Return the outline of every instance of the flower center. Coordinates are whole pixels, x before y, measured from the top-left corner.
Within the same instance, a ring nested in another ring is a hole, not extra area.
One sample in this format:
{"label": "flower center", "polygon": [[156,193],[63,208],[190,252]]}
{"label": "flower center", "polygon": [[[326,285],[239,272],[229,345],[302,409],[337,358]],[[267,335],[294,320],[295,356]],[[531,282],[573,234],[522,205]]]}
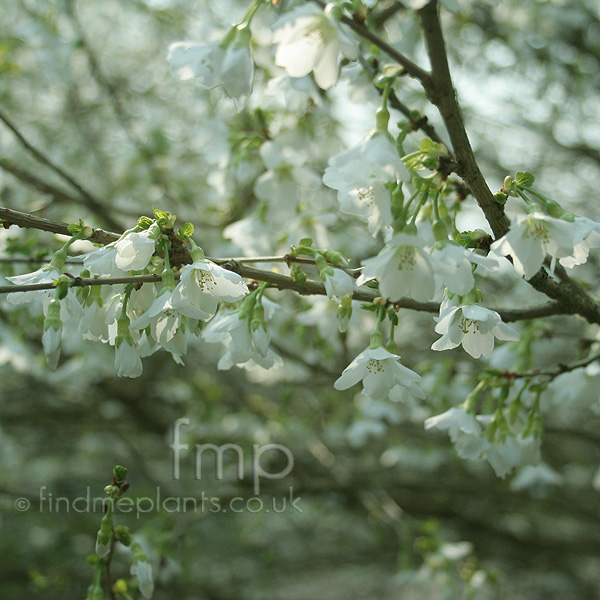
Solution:
{"label": "flower center", "polygon": [[212,273],[201,269],[196,271],[198,284],[200,288],[203,292],[214,290],[217,286],[216,282]]}
{"label": "flower center", "polygon": [[374,201],[375,195],[374,186],[366,188],[361,188],[357,190],[358,194],[358,200],[365,205],[370,208],[374,205]]}
{"label": "flower center", "polygon": [[528,232],[527,236],[545,243],[549,241],[550,237],[548,230],[544,223],[536,220],[528,220]]}
{"label": "flower center", "polygon": [[460,321],[459,328],[465,335],[471,333],[475,334],[479,332],[479,326],[478,321],[469,319],[463,316]]}
{"label": "flower center", "polygon": [[380,373],[384,371],[384,366],[382,360],[370,359],[366,365],[366,370],[371,374],[375,374]]}
{"label": "flower center", "polygon": [[411,270],[415,267],[416,263],[415,254],[415,248],[412,246],[402,246],[397,249],[396,254],[398,261],[398,269],[400,270],[407,269]]}
{"label": "flower center", "polygon": [[306,38],[308,44],[314,46],[318,46],[323,45],[327,42],[327,37],[325,29],[321,23],[317,23],[315,27],[311,28],[307,33]]}

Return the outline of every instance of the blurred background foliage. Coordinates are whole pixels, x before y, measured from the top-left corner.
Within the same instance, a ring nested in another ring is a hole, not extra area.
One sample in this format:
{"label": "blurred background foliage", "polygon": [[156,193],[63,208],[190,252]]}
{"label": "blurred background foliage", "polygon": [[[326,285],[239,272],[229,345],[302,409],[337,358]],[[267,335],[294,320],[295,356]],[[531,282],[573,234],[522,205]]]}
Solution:
{"label": "blurred background foliage", "polygon": [[[128,467],[131,498],[181,497],[253,498],[249,469],[253,444],[282,443],[294,454],[294,469],[285,479],[262,482],[262,499],[298,497],[301,512],[156,512],[116,517],[140,535],[155,570],[157,599],[247,600],[438,598],[599,599],[600,517],[598,510],[600,452],[599,377],[592,369],[558,377],[544,397],[545,434],[542,453],[547,475],[523,469],[506,480],[497,479],[488,464],[460,461],[445,436],[423,431],[423,420],[463,400],[480,368],[458,350],[433,357],[427,349],[434,338],[429,315],[402,314],[399,329],[403,359],[424,374],[428,402],[378,403],[332,390],[332,383],[360,347],[369,323],[342,337],[335,326],[335,307],[326,301],[277,292],[271,297],[305,316],[291,324],[283,313],[276,318],[274,347],[287,364],[276,372],[216,371],[216,348],[198,345],[179,367],[162,353],[146,359],[144,377],[134,381],[116,379],[111,349],[69,337],[59,370],[48,373],[41,350],[41,321],[34,311],[0,304],[0,509],[0,582],[3,598],[84,598],[92,573],[84,558],[93,551],[100,514],[54,511],[40,505],[40,490],[57,497],[101,496],[115,463]],[[254,96],[240,108],[218,91],[176,81],[169,72],[165,52],[172,41],[217,39],[245,10],[244,2],[190,0],[5,0],[0,3],[0,110],[37,149],[74,176],[95,203],[33,158],[5,123],[0,126],[0,204],[60,221],[78,220],[109,229],[129,227],[155,206],[196,224],[197,238],[210,257],[286,251],[299,226],[359,260],[375,242],[349,219],[336,217],[333,191],[321,189],[318,202],[303,213],[259,199],[253,185],[265,169],[258,150],[271,137],[302,149],[310,168],[321,174],[329,156],[370,129],[376,92],[361,84],[357,69],[343,77],[337,90],[288,97],[268,79],[279,75],[269,51],[268,25],[285,6],[273,7],[253,25],[255,62],[265,69],[257,74]],[[492,190],[499,189],[505,175],[518,169],[535,171],[541,190],[583,215],[600,218],[596,192],[600,186],[600,7],[595,0],[467,2],[463,13],[443,15],[451,62],[471,138]],[[579,351],[596,342],[598,330],[574,318],[553,317],[522,328],[533,349],[534,367],[577,359]],[[196,480],[191,453],[182,453],[180,480],[172,479],[172,422],[186,416],[191,422],[181,430],[185,443],[239,444],[245,451],[245,477],[239,481],[231,464],[223,481],[210,474]],[[380,30],[402,51],[427,65],[414,14],[400,2],[382,1],[374,10]],[[12,228],[1,233],[5,256],[46,256],[58,243],[49,235]],[[405,80],[397,93],[410,108],[422,111],[441,133],[440,120],[415,84]],[[536,293],[508,281],[489,290],[501,301],[510,292],[531,305]],[[117,553],[112,568],[115,577],[127,575],[127,562]],[[497,365],[523,347],[513,343],[494,359]],[[9,260],[1,265],[5,276],[26,268]],[[23,513],[14,509],[15,498],[28,498],[32,507]],[[471,200],[464,210],[468,224],[479,220]],[[597,280],[597,262],[582,270]]]}

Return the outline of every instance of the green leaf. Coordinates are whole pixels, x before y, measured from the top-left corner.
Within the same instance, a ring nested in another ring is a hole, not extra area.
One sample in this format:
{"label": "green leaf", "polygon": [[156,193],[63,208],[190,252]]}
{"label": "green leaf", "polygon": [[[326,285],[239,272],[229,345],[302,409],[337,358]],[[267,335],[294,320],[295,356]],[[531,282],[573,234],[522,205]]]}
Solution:
{"label": "green leaf", "polygon": [[305,283],[307,279],[307,275],[296,265],[292,265],[290,274],[293,280],[297,283],[301,285]]}
{"label": "green leaf", "polygon": [[191,237],[194,232],[194,226],[191,222],[187,222],[176,231],[176,237],[181,240],[184,241]]}
{"label": "green leaf", "polygon": [[532,185],[535,181],[535,177],[532,173],[528,172],[518,172],[515,177],[515,181],[519,186],[523,186],[527,187]]}
{"label": "green leaf", "polygon": [[436,152],[439,149],[439,145],[429,138],[424,138],[419,144],[419,149],[424,153]]}

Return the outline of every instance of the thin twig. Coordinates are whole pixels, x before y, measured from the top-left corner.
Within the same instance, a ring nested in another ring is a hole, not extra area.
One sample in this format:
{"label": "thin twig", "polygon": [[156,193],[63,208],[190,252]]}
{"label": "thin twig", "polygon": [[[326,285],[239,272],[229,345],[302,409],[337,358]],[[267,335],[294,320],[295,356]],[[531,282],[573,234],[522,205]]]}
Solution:
{"label": "thin twig", "polygon": [[[362,37],[381,49],[391,58],[403,67],[407,74],[424,83],[429,77],[429,73],[420,67],[393,47],[371,31],[363,24],[358,21],[342,15],[340,21],[349,27]],[[317,4],[324,9],[327,4],[322,0],[308,0]]]}
{"label": "thin twig", "polygon": [[[431,139],[439,143],[444,143],[437,133],[434,127],[428,121],[426,115],[417,121],[414,121],[410,109],[398,97],[394,90],[390,90],[389,101],[390,105],[397,110],[414,123],[415,130],[420,129]],[[374,68],[360,52],[359,55],[359,61],[370,79],[373,81],[377,73]],[[374,87],[381,96],[383,93],[383,89],[378,87]]]}
{"label": "thin twig", "polygon": [[600,351],[598,353],[591,355],[586,358],[571,364],[559,364],[557,368],[546,370],[534,370],[518,373],[506,372],[505,375],[511,378],[532,378],[540,376],[549,377],[551,381],[561,374],[585,367],[594,362],[600,360]]}
{"label": "thin twig", "polygon": [[[212,259],[215,263],[230,271],[234,272],[246,279],[268,283],[271,287],[281,290],[291,290],[303,295],[327,295],[324,284],[320,282],[309,280],[301,284],[295,281],[291,277],[284,275],[251,267],[230,259]],[[161,275],[155,274],[115,277],[85,278],[66,274],[72,277],[71,287],[81,287],[101,285],[109,285],[155,283],[161,281]],[[556,302],[521,310],[509,309],[490,309],[496,311],[505,322],[511,322],[561,314],[563,309]],[[402,298],[390,304],[397,310],[408,309],[420,312],[439,313],[439,304],[434,302],[419,302],[409,298]],[[44,283],[0,286],[0,294],[8,293],[51,290],[55,288],[54,282]],[[357,301],[371,303],[379,296],[377,291],[368,288],[355,291],[352,298]],[[180,273],[175,273],[175,280],[180,279]]]}

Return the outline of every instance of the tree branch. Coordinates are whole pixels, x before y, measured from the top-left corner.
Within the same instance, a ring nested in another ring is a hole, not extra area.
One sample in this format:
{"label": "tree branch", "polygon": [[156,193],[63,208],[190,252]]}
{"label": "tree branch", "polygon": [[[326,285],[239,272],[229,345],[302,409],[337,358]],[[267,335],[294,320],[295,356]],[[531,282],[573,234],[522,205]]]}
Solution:
{"label": "tree branch", "polygon": [[[265,282],[280,290],[287,289],[295,291],[302,295],[327,295],[324,284],[310,280],[301,285],[288,276],[251,267],[243,263],[272,262],[297,263],[314,265],[314,260],[308,257],[295,257],[282,256],[220,258],[207,257],[207,259],[245,278]],[[6,224],[38,229],[58,234],[70,236],[67,224],[0,207],[0,217]],[[562,314],[572,314],[564,304],[555,302],[524,309],[495,309],[505,322],[509,322]],[[160,281],[160,275],[140,275],[133,276],[106,278],[86,278],[74,277],[73,287],[82,287],[90,285],[110,285],[132,283],[154,283]],[[397,310],[404,308],[424,312],[439,313],[439,304],[435,302],[418,302],[409,298],[403,298],[389,303]],[[17,286],[0,286],[0,294],[16,292],[48,290],[55,288],[52,282]],[[93,229],[89,240],[103,245],[119,240],[119,234],[98,229]],[[380,295],[376,290],[367,289],[356,291],[353,295],[354,300],[370,303]],[[191,264],[191,257],[184,256],[181,264]],[[345,269],[354,276],[359,272],[354,269]]]}
{"label": "tree branch", "polygon": [[531,378],[541,376],[549,377],[551,381],[561,374],[585,367],[594,362],[600,360],[600,351],[598,353],[591,355],[586,358],[571,364],[565,364],[559,363],[557,368],[549,370],[534,370],[517,373],[506,372],[505,375],[511,378]]}
{"label": "tree branch", "polygon": [[[2,207],[0,207],[0,217],[4,222],[4,227],[15,225],[20,227],[37,229],[67,236],[71,236],[66,223],[51,220],[39,217]],[[121,235],[96,228],[92,228],[92,235],[89,239],[90,241],[102,244],[107,244],[119,239]]]}
{"label": "tree branch", "polygon": [[418,12],[432,69],[430,76],[422,82],[428,98],[439,110],[446,127],[457,159],[456,172],[467,184],[486,217],[496,238],[502,237],[509,229],[510,223],[504,212],[504,207],[496,202],[479,168],[467,135],[462,114],[453,85],[449,68],[443,35],[439,19],[437,1],[433,0]]}
{"label": "tree branch", "polygon": [[[432,68],[431,76],[423,81],[423,86],[430,101],[438,107],[450,137],[457,161],[456,172],[467,184],[482,210],[491,227],[496,239],[506,234],[510,227],[510,223],[504,212],[503,206],[496,202],[479,168],[467,135],[462,114],[453,85],[449,68],[443,35],[439,19],[437,0],[433,0],[418,11]],[[528,281],[534,288],[560,303],[567,313],[577,313],[593,323],[600,323],[600,306],[565,274],[562,283],[558,283],[549,276],[546,270],[542,268],[535,276]]]}

